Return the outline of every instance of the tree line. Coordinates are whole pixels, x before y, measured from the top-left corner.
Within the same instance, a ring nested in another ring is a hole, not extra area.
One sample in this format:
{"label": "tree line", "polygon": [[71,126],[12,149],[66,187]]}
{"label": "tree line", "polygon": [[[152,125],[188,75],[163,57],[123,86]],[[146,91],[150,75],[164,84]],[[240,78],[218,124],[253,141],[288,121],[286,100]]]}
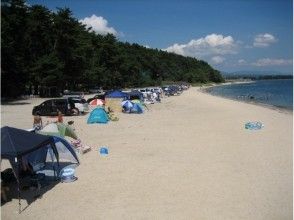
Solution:
{"label": "tree line", "polygon": [[222,82],[223,78],[219,71],[215,70],[206,62],[189,57],[182,56],[156,49],[150,49],[140,45],[118,41],[113,34],[99,35],[87,28],[76,19],[69,8],[58,8],[56,13],[41,5],[28,5],[22,0],[3,0],[1,4],[1,45],[2,49],[1,84],[2,97],[18,97],[32,88],[42,88],[57,87],[61,92],[65,89],[74,90],[86,90],[94,86],[102,87],[106,89],[160,85],[165,81],[183,81],[191,83],[200,82]]}

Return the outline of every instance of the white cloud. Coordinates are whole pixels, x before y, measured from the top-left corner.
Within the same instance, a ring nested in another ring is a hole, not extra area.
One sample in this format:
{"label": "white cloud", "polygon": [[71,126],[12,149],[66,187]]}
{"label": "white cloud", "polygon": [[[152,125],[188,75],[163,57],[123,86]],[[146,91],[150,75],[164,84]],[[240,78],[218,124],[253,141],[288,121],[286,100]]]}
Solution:
{"label": "white cloud", "polygon": [[211,58],[212,62],[215,64],[220,64],[224,62],[225,58],[220,56],[215,56]]}
{"label": "white cloud", "polygon": [[164,50],[168,52],[175,53],[181,55],[185,55],[185,54],[184,50],[186,46],[185,44],[181,45],[180,45],[176,43],[176,44],[173,45],[165,49]]}
{"label": "white cloud", "polygon": [[239,65],[245,65],[247,63],[246,60],[242,59],[239,59],[238,62]]}
{"label": "white cloud", "polygon": [[112,27],[109,27],[108,25],[108,21],[102,17],[101,16],[97,17],[97,16],[93,14],[91,17],[86,17],[79,21],[83,24],[86,25],[87,28],[92,28],[92,31],[96,32],[98,34],[105,35],[109,33],[115,35],[115,36],[118,34],[116,30]]}
{"label": "white cloud", "polygon": [[201,58],[208,56],[224,55],[229,54],[233,54],[237,53],[237,44],[231,36],[225,36],[218,34],[210,34],[203,38],[196,39],[192,39],[191,41],[186,44],[177,44],[177,43],[163,50],[174,53],[186,56]]}
{"label": "white cloud", "polygon": [[257,66],[278,66],[291,65],[293,61],[290,59],[276,59],[266,58],[262,58],[264,59],[259,59],[254,63],[252,63],[252,65]]}
{"label": "white cloud", "polygon": [[268,33],[264,33],[266,34],[260,34],[256,36],[255,35],[253,46],[256,47],[267,47],[271,44],[277,41],[277,39],[272,35]]}

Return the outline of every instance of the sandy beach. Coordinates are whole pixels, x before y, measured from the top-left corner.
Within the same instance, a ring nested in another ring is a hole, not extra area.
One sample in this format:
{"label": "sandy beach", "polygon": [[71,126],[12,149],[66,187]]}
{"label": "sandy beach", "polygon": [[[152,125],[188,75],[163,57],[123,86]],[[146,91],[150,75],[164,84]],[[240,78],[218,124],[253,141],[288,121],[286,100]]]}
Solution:
{"label": "sandy beach", "polygon": [[[119,121],[103,125],[99,124],[87,125],[86,121],[89,116],[64,117],[65,121],[74,120],[76,132],[82,142],[92,147],[91,151],[79,157],[82,164],[76,169],[77,182],[69,183],[58,183],[28,206],[26,201],[22,199],[22,206],[27,208],[18,215],[18,200],[14,199],[1,207],[1,216],[3,220],[10,219],[78,219],[209,219],[265,219],[293,219],[293,200],[292,162],[293,152],[293,114],[259,106],[213,96],[201,92],[195,87],[185,91],[182,95],[164,98],[161,103],[149,105],[149,110],[140,115],[118,113]],[[11,104],[1,106],[1,126],[9,126],[25,129],[32,128],[32,107],[41,103],[44,99],[37,98],[18,101]],[[250,121],[261,121],[265,126],[260,130],[246,130],[243,125]],[[101,156],[98,149],[102,146],[107,146],[110,153],[106,156]],[[43,117],[43,122],[54,119]]]}

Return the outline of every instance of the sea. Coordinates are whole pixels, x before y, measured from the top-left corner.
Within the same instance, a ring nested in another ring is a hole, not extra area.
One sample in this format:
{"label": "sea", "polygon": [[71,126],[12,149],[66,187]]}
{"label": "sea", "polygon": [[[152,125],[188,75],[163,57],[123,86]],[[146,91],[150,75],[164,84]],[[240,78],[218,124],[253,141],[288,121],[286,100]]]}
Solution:
{"label": "sea", "polygon": [[212,87],[206,90],[213,95],[221,96],[237,100],[248,102],[253,102],[273,107],[277,107],[283,109],[293,111],[293,79],[279,79],[275,80],[259,80],[250,82],[225,85]]}

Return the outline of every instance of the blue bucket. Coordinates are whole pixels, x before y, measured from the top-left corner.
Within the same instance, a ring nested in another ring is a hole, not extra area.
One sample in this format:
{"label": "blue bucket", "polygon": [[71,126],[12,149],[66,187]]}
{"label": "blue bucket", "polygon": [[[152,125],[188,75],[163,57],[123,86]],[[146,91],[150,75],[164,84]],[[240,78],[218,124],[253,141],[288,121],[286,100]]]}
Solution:
{"label": "blue bucket", "polygon": [[107,155],[108,153],[108,149],[105,147],[101,147],[100,150],[100,154],[103,155]]}

